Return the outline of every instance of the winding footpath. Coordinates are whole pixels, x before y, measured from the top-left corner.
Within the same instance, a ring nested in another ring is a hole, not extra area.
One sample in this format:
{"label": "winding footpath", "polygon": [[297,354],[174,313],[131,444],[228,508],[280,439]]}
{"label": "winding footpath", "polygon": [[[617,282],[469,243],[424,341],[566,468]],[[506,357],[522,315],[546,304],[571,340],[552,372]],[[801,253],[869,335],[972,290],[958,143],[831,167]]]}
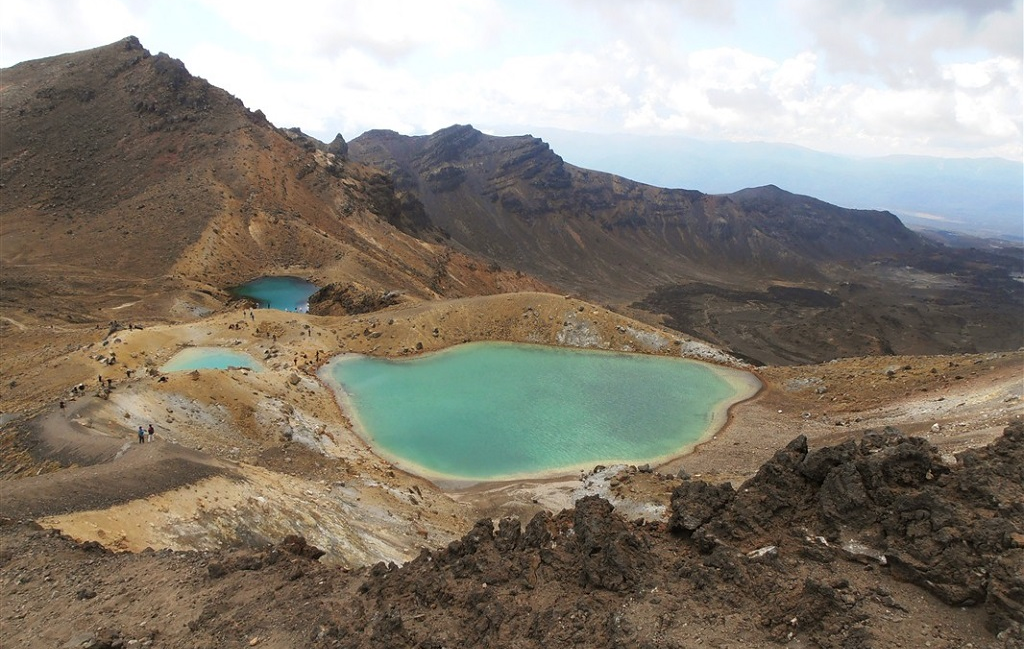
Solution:
{"label": "winding footpath", "polygon": [[65,413],[56,407],[25,423],[34,441],[33,454],[37,459],[57,461],[68,469],[0,483],[0,517],[16,520],[26,520],[78,511],[101,509],[164,492],[217,475],[232,474],[230,466],[199,452],[160,440],[143,444],[101,432],[83,425],[82,421],[94,409],[91,396],[68,402]]}

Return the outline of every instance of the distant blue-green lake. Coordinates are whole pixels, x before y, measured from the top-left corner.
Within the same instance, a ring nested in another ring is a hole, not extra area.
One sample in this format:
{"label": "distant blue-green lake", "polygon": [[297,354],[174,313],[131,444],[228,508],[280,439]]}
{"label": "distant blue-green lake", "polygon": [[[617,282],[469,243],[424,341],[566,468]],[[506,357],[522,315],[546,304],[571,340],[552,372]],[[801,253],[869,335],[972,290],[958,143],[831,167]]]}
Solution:
{"label": "distant blue-green lake", "polygon": [[229,290],[233,295],[251,298],[259,302],[261,307],[289,311],[307,312],[308,308],[308,298],[320,288],[301,278],[289,276],[275,276],[258,278]]}
{"label": "distant blue-green lake", "polygon": [[321,370],[321,376],[338,391],[339,401],[354,421],[358,431],[379,454],[411,472],[439,478],[477,481],[560,474],[597,464],[658,462],[681,454],[724,424],[728,406],[755,393],[760,383],[748,373],[682,359],[505,343],[472,343],[408,360],[389,360],[357,355],[338,356]]}
{"label": "distant blue-green lake", "polygon": [[216,347],[187,347],[176,354],[159,369],[162,372],[189,371],[199,369],[227,369],[231,367],[245,367],[258,372],[262,366],[247,353]]}

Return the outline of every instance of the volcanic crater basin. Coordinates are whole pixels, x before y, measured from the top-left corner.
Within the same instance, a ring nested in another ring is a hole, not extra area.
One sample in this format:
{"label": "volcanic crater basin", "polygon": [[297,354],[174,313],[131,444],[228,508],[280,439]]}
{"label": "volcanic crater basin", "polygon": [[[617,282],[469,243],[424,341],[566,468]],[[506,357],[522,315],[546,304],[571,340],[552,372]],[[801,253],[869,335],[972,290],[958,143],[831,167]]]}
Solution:
{"label": "volcanic crater basin", "polygon": [[318,290],[318,286],[302,278],[291,276],[264,276],[252,280],[229,290],[234,296],[245,297],[255,300],[264,308],[271,308],[285,311],[306,312],[308,308],[308,298]]}
{"label": "volcanic crater basin", "polygon": [[431,479],[472,482],[547,477],[609,463],[660,463],[684,453],[725,424],[728,407],[757,393],[761,383],[749,373],[690,360],[645,355],[496,342],[480,342],[455,346],[444,351],[400,361],[348,354],[335,358],[322,369],[319,376],[335,390],[341,407],[350,415],[360,435],[384,457],[406,470]]}

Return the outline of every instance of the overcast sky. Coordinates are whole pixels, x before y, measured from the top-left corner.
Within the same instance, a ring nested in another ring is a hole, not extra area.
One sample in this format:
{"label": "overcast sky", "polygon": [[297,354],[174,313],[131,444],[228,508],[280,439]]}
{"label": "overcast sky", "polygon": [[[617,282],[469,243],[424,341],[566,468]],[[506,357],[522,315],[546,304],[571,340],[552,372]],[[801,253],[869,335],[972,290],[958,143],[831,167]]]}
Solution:
{"label": "overcast sky", "polygon": [[101,46],[133,33],[151,53],[164,52],[182,60],[190,71],[225,89],[281,127],[297,126],[327,142],[339,131],[348,140],[373,127],[420,135],[458,122],[501,134],[528,133],[533,126],[601,133],[676,134],[712,139],[793,143],[820,150],[865,155],[900,153],[1022,159],[1022,31],[1022,0],[290,0],[4,0],[0,18],[0,68],[25,60]]}

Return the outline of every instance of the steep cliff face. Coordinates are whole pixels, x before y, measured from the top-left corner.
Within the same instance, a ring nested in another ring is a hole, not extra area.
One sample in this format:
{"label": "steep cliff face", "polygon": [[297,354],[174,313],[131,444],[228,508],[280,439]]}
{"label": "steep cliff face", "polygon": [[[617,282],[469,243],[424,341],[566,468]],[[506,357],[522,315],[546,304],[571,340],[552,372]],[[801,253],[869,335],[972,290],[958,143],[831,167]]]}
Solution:
{"label": "steep cliff face", "polygon": [[468,126],[452,126],[428,136],[403,137],[391,132],[370,131],[351,142],[350,156],[391,172],[398,186],[419,196],[430,218],[464,246],[547,278],[606,294],[626,293],[679,278],[703,276],[710,272],[751,277],[767,274],[781,278],[802,279],[818,276],[817,267],[826,262],[864,259],[929,245],[887,213],[848,210],[777,190],[741,192],[731,196],[709,196],[693,191],[656,188],[604,173],[577,168],[566,163],[542,141],[530,136],[492,138]]}

